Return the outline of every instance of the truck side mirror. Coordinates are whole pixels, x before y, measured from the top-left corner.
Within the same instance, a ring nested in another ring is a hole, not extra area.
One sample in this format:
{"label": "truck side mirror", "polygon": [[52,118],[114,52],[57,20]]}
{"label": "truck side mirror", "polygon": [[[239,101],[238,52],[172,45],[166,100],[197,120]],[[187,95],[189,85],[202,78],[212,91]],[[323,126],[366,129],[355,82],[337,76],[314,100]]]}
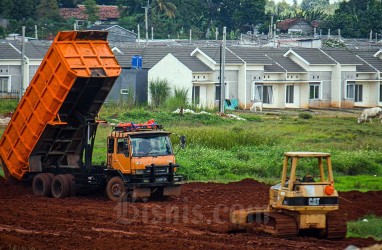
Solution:
{"label": "truck side mirror", "polygon": [[186,138],[183,134],[181,137],[180,135],[180,145],[182,149],[184,149],[186,145]]}
{"label": "truck side mirror", "polygon": [[114,138],[110,138],[108,141],[108,145],[107,152],[109,153],[113,153],[114,151]]}

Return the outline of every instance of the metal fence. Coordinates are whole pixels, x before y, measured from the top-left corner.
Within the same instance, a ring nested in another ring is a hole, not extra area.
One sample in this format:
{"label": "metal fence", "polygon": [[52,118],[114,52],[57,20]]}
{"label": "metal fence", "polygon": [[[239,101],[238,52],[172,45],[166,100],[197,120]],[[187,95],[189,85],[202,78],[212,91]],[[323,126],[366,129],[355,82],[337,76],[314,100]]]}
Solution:
{"label": "metal fence", "polygon": [[20,91],[18,90],[11,90],[11,92],[6,92],[0,91],[0,99],[19,99],[19,95]]}

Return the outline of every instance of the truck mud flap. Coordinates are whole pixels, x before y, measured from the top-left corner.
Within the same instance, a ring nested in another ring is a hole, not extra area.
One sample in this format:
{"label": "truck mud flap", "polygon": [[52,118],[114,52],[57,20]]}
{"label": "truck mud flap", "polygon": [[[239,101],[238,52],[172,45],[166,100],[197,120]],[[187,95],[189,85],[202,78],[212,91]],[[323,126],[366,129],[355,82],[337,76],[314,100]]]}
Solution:
{"label": "truck mud flap", "polygon": [[165,196],[179,196],[181,192],[181,187],[179,186],[167,186],[169,187],[164,187],[163,194]]}
{"label": "truck mud flap", "polygon": [[133,192],[132,197],[135,198],[139,198],[150,197],[151,192],[150,188],[136,187],[133,190]]}

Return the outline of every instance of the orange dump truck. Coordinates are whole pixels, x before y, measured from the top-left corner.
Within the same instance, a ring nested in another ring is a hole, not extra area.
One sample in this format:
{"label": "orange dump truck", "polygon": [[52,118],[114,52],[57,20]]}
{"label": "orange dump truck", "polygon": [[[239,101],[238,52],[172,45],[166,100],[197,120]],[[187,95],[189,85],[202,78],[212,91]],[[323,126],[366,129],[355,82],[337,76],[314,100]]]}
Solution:
{"label": "orange dump truck", "polygon": [[[170,133],[163,131],[159,125],[138,128],[130,126],[128,132],[125,126],[117,126],[108,138],[107,151],[107,165],[92,165],[92,155],[97,127],[96,117],[104,101],[122,70],[107,43],[107,32],[99,31],[67,31],[58,33],[14,113],[0,140],[0,158],[5,172],[19,180],[34,178],[32,186],[34,194],[42,196],[52,196],[58,198],[64,198],[84,189],[104,186],[110,199],[119,200],[125,197],[146,197],[158,192],[162,195],[170,195],[179,194],[182,177],[175,174],[177,166],[169,139]],[[139,155],[134,154],[135,146],[131,143],[146,140],[166,150],[160,153]],[[119,146],[123,147],[121,152]]]}

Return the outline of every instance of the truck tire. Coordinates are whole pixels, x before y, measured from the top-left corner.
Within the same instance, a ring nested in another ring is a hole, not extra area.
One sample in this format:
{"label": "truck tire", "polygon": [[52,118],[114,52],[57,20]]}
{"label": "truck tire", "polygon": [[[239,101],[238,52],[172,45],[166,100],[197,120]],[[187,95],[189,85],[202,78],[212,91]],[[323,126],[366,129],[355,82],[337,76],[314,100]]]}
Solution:
{"label": "truck tire", "polygon": [[52,196],[56,198],[64,198],[68,196],[70,191],[70,185],[69,181],[64,175],[60,174],[55,176],[52,182],[51,188]]}
{"label": "truck tire", "polygon": [[69,196],[76,196],[77,192],[75,184],[75,177],[71,174],[65,174],[64,176],[66,177],[69,182]]}
{"label": "truck tire", "polygon": [[32,187],[34,195],[39,196],[51,196],[51,185],[52,181],[47,174],[43,173],[40,173],[35,176],[33,180]]}
{"label": "truck tire", "polygon": [[45,173],[50,179],[52,182],[55,176],[55,174],[51,173]]}
{"label": "truck tire", "polygon": [[113,201],[122,201],[123,199],[126,195],[126,189],[123,182],[122,178],[118,176],[113,176],[108,182],[106,188],[106,193],[108,198]]}

